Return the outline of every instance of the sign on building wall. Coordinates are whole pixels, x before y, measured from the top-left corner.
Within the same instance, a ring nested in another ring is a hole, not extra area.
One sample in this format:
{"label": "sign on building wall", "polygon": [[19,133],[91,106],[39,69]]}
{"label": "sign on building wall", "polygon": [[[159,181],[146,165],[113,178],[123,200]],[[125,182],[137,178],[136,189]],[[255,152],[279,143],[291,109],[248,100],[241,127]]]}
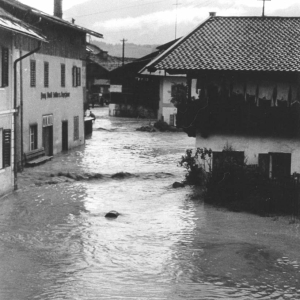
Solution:
{"label": "sign on building wall", "polygon": [[122,85],[111,85],[110,88],[110,92],[115,93],[122,93]]}

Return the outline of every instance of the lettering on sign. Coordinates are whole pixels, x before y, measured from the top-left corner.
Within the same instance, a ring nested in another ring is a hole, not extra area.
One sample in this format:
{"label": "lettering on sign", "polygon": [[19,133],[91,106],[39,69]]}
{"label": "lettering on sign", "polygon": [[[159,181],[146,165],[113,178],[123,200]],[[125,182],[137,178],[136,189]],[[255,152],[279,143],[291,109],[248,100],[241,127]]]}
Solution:
{"label": "lettering on sign", "polygon": [[66,92],[49,92],[45,93],[41,93],[41,97],[42,101],[43,99],[47,100],[45,99],[58,98],[68,98],[70,97],[70,93]]}

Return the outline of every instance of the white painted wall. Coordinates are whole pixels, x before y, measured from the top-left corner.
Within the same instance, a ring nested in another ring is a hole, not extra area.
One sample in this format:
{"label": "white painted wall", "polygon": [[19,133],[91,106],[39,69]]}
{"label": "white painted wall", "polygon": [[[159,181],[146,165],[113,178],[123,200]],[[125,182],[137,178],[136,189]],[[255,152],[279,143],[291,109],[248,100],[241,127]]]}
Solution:
{"label": "white painted wall", "polygon": [[0,196],[8,193],[12,191],[14,186],[13,167],[14,162],[13,157],[14,154],[13,149],[13,141],[14,137],[13,124],[12,119],[13,121],[13,92],[13,66],[12,43],[12,35],[6,31],[0,30],[1,39],[0,40],[0,48],[5,47],[9,49],[9,87],[0,88],[0,129],[1,133],[4,129],[8,129],[12,130],[11,139],[11,166],[6,168],[2,168],[3,164],[2,160],[3,150],[3,142],[2,135],[0,132],[0,157],[1,155],[0,164]]}
{"label": "white painted wall", "polygon": [[222,151],[225,145],[227,144],[231,146],[238,151],[244,151],[247,159],[247,164],[258,164],[258,154],[261,153],[275,152],[292,153],[292,160],[291,173],[296,172],[300,173],[300,140],[298,139],[281,138],[259,137],[250,137],[230,135],[212,135],[207,138],[203,138],[197,133],[196,140],[196,147],[204,148],[202,147],[210,148],[214,151]]}
{"label": "white painted wall", "polygon": [[161,77],[160,86],[160,102],[159,106],[158,119],[162,119],[163,116],[164,121],[169,124],[170,120],[170,115],[173,114],[177,114],[177,108],[171,102],[172,97],[171,96],[171,89],[173,84],[187,83],[186,77],[169,76],[165,77]]}
{"label": "white painted wall", "polygon": [[[23,79],[23,100],[24,104],[23,115],[24,120],[23,125],[23,130],[24,152],[29,151],[29,130],[30,124],[38,123],[38,148],[42,148],[42,115],[53,114],[53,155],[62,151],[62,121],[68,120],[68,141],[69,149],[80,145],[84,143],[84,112],[83,108],[84,98],[85,76],[85,66],[81,60],[69,59],[36,53],[22,61]],[[77,87],[72,87],[72,66],[81,67],[81,86]],[[36,87],[30,87],[30,59],[36,60],[36,64],[37,78]],[[55,98],[41,99],[41,94],[50,92],[70,93],[70,97],[66,98]],[[44,62],[49,62],[49,88],[44,88]],[[74,117],[79,115],[79,140],[74,141]],[[61,64],[66,64],[66,86],[61,88]]]}

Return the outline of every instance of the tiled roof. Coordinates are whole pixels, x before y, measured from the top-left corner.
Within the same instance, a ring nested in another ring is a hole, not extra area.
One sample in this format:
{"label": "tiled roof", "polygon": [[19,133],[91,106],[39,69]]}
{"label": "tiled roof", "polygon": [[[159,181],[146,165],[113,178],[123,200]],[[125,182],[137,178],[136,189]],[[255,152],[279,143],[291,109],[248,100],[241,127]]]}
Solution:
{"label": "tiled roof", "polygon": [[162,69],[171,71],[210,70],[234,70],[257,71],[300,71],[300,17],[211,17],[192,32],[183,38],[147,66],[153,69]]}

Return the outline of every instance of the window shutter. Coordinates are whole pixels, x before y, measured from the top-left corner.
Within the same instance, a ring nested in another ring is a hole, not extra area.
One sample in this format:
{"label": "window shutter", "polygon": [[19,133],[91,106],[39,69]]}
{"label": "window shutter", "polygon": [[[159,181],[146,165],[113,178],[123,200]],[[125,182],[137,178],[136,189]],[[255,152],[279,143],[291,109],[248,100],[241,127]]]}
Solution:
{"label": "window shutter", "polygon": [[3,167],[6,168],[10,166],[11,164],[11,131],[10,129],[7,129],[3,130]]}
{"label": "window shutter", "polygon": [[75,85],[80,86],[81,86],[81,68],[76,68],[77,72],[76,71],[77,84]]}
{"label": "window shutter", "polygon": [[73,65],[72,72],[72,86],[75,87],[76,87],[77,81],[76,77],[77,73],[76,69],[78,69],[74,66]]}
{"label": "window shutter", "polygon": [[32,60],[30,62],[30,85],[31,87],[35,87],[36,85],[36,61]]}
{"label": "window shutter", "polygon": [[9,84],[9,50],[6,48],[2,48],[2,87],[7,87]]}
{"label": "window shutter", "polygon": [[61,64],[61,87],[65,87],[65,64]]}
{"label": "window shutter", "polygon": [[49,64],[48,62],[44,62],[44,87],[49,87]]}

